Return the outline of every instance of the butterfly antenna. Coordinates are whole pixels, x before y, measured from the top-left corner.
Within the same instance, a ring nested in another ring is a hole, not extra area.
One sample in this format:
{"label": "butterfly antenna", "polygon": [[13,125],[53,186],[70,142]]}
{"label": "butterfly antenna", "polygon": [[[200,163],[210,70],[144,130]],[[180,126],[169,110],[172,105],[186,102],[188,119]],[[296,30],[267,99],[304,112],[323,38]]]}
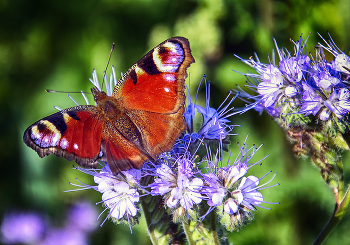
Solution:
{"label": "butterfly antenna", "polygon": [[79,92],[75,91],[71,92],[65,91],[60,91],[47,89],[45,91],[49,93],[67,93],[65,94],[72,93],[77,93],[92,94],[89,92],[82,92],[84,91]]}
{"label": "butterfly antenna", "polygon": [[105,75],[106,73],[110,62],[111,56],[115,46],[115,43],[112,43],[112,45],[108,60],[105,71],[104,72],[103,80],[102,84],[102,88],[100,89],[103,89],[103,85],[105,81]]}

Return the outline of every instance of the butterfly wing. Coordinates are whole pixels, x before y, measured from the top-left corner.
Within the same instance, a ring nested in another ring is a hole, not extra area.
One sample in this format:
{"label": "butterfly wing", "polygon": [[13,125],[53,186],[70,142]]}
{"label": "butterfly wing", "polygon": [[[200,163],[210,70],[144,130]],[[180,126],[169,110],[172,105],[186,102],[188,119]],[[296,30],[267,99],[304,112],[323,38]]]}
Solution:
{"label": "butterfly wing", "polygon": [[158,154],[170,150],[182,131],[186,129],[186,125],[183,118],[184,108],[182,107],[175,113],[169,114],[165,114],[153,112],[139,110],[135,110],[127,112],[127,113],[132,120],[139,129],[141,133],[142,142],[143,147],[154,160]]}
{"label": "butterfly wing", "polygon": [[[186,127],[183,116],[185,99],[185,79],[187,76],[186,70],[194,60],[191,54],[188,39],[181,37],[174,37],[165,41],[150,51],[141,59],[129,69],[117,83],[112,96],[117,99],[122,106],[126,117],[131,120],[132,124],[136,127],[139,134],[138,138],[139,143],[135,145],[135,149],[144,153],[143,155],[154,159],[162,152],[170,150],[175,141]],[[134,167],[140,168],[143,164],[144,160],[142,157],[140,160],[133,160]],[[109,138],[113,138],[112,134]]]}
{"label": "butterfly wing", "polygon": [[112,173],[117,173],[120,171],[127,170],[133,168],[141,168],[144,162],[152,158],[143,148],[140,139],[140,133],[133,123],[125,115],[114,121],[107,121],[102,133],[102,146],[101,150],[103,153],[103,157],[100,159],[107,162],[109,166]]}
{"label": "butterfly wing", "polygon": [[100,156],[102,132],[105,122],[104,118],[100,114],[98,108],[94,106],[79,106],[66,109],[44,118],[27,128],[24,134],[23,139],[26,144],[37,152],[40,157],[43,157],[51,154],[71,160],[75,161],[80,165],[86,167],[96,167],[96,161]]}
{"label": "butterfly wing", "polygon": [[127,71],[121,79],[117,83],[113,92],[113,96],[121,101],[125,108],[133,110],[139,110],[167,114],[175,113],[184,105],[185,99],[184,90],[185,92],[185,79],[187,76],[186,70],[194,60],[191,54],[188,39],[181,37],[174,37],[165,41],[150,51]]}

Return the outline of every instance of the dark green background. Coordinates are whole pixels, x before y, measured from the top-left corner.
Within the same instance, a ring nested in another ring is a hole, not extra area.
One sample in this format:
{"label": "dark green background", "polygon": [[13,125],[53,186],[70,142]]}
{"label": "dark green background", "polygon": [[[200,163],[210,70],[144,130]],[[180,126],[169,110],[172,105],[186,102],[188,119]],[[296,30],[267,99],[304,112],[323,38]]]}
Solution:
{"label": "dark green background", "polygon": [[[246,59],[256,52],[264,63],[273,48],[272,37],[276,38],[280,47],[288,47],[292,52],[293,46],[289,39],[298,40],[301,32],[305,37],[312,32],[308,42],[309,51],[313,52],[313,48],[320,39],[317,32],[326,37],[328,30],[340,48],[348,53],[350,49],[350,0],[316,1],[273,1],[269,0],[257,1],[248,0],[164,1],[158,0],[86,1],[35,1],[1,0],[0,5],[0,160],[0,217],[8,210],[33,210],[46,214],[53,224],[59,226],[69,205],[80,199],[95,203],[101,201],[101,195],[93,191],[62,193],[66,190],[75,189],[67,182],[75,182],[75,177],[86,183],[93,184],[91,177],[71,169],[73,163],[53,156],[42,159],[22,142],[22,136],[25,129],[34,122],[56,111],[53,106],[64,108],[74,106],[73,102],[63,93],[50,94],[45,92],[46,88],[68,91],[89,91],[92,68],[96,68],[101,82],[112,42],[116,44],[111,63],[115,66],[117,73],[124,72],[150,49],[171,36],[183,36],[189,39],[196,62],[189,70],[193,92],[204,73],[212,83],[212,106],[217,107],[226,96],[228,90],[246,82],[245,77],[233,71],[247,72],[252,70],[234,57],[234,53]],[[242,115],[232,117],[233,123],[242,125],[234,131],[240,135],[232,138],[233,155],[238,152],[236,142],[242,142],[249,133],[249,144],[264,145],[255,157],[256,161],[269,154],[263,165],[250,169],[248,173],[260,177],[271,170],[278,173],[272,184],[280,182],[280,186],[261,191],[266,201],[280,202],[280,205],[265,205],[273,210],[257,209],[254,222],[239,232],[228,233],[229,241],[234,244],[310,244],[325,225],[333,210],[333,192],[323,183],[317,168],[313,167],[307,159],[299,160],[293,157],[290,146],[282,132],[266,114],[260,116],[253,110]],[[132,236],[127,226],[115,225],[109,220],[91,236],[91,244],[150,244],[146,231],[145,223],[141,219],[141,224],[135,227]],[[348,212],[339,226],[325,244],[350,244],[348,229],[350,225]],[[349,174],[349,157],[344,158],[347,182]],[[79,103],[84,104],[81,95],[72,95]],[[234,106],[243,107],[243,103],[237,100]],[[103,208],[98,204],[97,209],[102,212]]]}

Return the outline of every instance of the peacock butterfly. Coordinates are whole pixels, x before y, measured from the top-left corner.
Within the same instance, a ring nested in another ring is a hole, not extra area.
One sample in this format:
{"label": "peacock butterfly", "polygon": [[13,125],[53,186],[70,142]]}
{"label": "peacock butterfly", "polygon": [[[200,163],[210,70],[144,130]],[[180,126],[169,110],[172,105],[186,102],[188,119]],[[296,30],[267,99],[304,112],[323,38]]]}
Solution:
{"label": "peacock butterfly", "polygon": [[117,82],[111,97],[96,87],[91,89],[96,105],[82,105],[62,110],[38,121],[26,129],[22,141],[37,152],[41,158],[51,154],[71,160],[84,167],[96,168],[98,164],[97,160],[102,160],[107,162],[111,170],[115,174],[121,171],[133,168],[141,168],[145,161],[154,159],[161,153],[170,149],[175,141],[186,127],[184,118],[185,88],[186,69],[194,62],[188,40],[182,37],[173,37],[163,42],[151,50],[127,71]]}

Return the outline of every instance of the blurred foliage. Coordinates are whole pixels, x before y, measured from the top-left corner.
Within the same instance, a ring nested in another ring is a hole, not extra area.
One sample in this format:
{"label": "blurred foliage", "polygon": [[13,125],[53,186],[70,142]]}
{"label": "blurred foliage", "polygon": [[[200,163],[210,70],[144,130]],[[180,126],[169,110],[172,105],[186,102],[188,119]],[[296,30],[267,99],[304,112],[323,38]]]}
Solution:
{"label": "blurred foliage", "polygon": [[[89,91],[91,72],[95,67],[102,82],[102,73],[106,66],[112,41],[116,43],[111,62],[118,72],[124,72],[150,49],[170,36],[184,36],[189,39],[196,62],[190,67],[191,93],[195,91],[204,72],[212,82],[212,106],[217,107],[226,95],[228,90],[246,82],[245,77],[234,71],[246,72],[250,69],[233,56],[233,53],[247,59],[256,52],[264,63],[273,48],[272,37],[276,38],[279,47],[294,48],[289,39],[298,40],[301,33],[306,37],[312,31],[308,44],[310,52],[319,40],[317,32],[326,37],[328,30],[339,47],[347,53],[350,49],[350,27],[350,0],[313,1],[299,0],[276,1],[270,0],[255,1],[251,0],[193,0],[163,1],[159,0],[47,1],[1,0],[0,5],[0,104],[1,109],[0,126],[0,151],[1,157],[0,174],[0,217],[8,210],[35,210],[46,214],[51,219],[59,223],[69,205],[79,199],[86,199],[95,204],[102,198],[93,191],[63,192],[75,188],[68,184],[77,178],[83,182],[92,184],[92,178],[70,168],[74,163],[52,156],[42,159],[22,142],[22,134],[30,124],[56,111],[53,105],[63,108],[74,106],[73,102],[63,93],[46,93],[45,89],[69,91]],[[232,137],[233,153],[238,152],[236,142],[242,142],[249,133],[249,144],[264,145],[256,156],[256,160],[269,155],[262,165],[250,169],[252,175],[262,176],[270,170],[278,173],[273,183],[279,182],[281,186],[263,191],[265,201],[281,202],[277,205],[265,205],[273,210],[258,209],[255,213],[255,221],[238,233],[227,234],[232,244],[310,244],[327,222],[333,210],[333,193],[322,181],[317,170],[313,168],[308,159],[295,159],[282,130],[266,115],[251,111],[239,116],[232,117],[233,123],[242,125],[234,131],[240,135]],[[128,226],[115,225],[108,221],[92,235],[91,244],[150,244],[146,231],[145,223],[143,219],[131,235]],[[325,244],[349,244],[350,239],[347,231],[350,224],[349,211]],[[349,155],[344,158],[346,179],[350,172]],[[80,104],[85,103],[81,95],[72,95]],[[245,104],[237,100],[234,106],[242,108]],[[200,97],[204,96],[202,87]],[[100,218],[101,223],[106,214]]]}

